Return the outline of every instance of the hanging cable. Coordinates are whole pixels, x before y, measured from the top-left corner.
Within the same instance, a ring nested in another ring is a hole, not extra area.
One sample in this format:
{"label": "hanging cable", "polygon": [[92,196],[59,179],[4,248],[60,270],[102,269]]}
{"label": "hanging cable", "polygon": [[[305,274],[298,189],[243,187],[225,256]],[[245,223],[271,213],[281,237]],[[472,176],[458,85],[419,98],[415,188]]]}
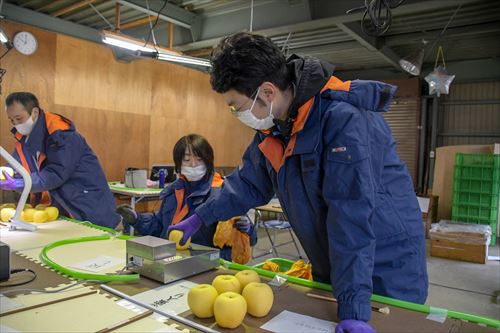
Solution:
{"label": "hanging cable", "polygon": [[460,3],[446,24],[443,29],[439,34],[436,39],[429,48],[429,52],[427,52],[427,56],[432,53],[433,50],[436,45],[441,39],[444,35],[444,34],[451,23],[456,16],[462,5],[461,3]]}
{"label": "hanging cable", "polygon": [[346,14],[350,14],[355,12],[365,10],[361,22],[361,28],[364,33],[371,36],[376,37],[383,35],[390,27],[392,23],[392,14],[391,10],[401,5],[406,0],[364,0],[364,6],[354,8],[347,11]]}
{"label": "hanging cable", "polygon": [[[155,21],[151,27],[150,25],[150,30],[149,30],[147,38],[145,42],[144,47],[148,44],[153,33],[154,29],[158,23],[160,15],[162,11],[166,6],[169,0],[165,0],[161,8],[158,10],[157,15]],[[148,11],[148,15],[150,15],[149,13],[149,9]]]}
{"label": "hanging cable", "polygon": [[250,13],[250,25],[249,32],[252,32],[253,30],[253,16],[254,6],[254,2],[255,1],[251,0]]}
{"label": "hanging cable", "polygon": [[158,50],[156,48],[157,44],[155,36],[154,28],[152,22],[151,17],[149,14],[150,9],[149,4],[149,0],[146,0],[146,5],[148,13],[148,17],[149,25],[151,33],[152,38],[153,40],[153,44],[156,51],[158,52]]}

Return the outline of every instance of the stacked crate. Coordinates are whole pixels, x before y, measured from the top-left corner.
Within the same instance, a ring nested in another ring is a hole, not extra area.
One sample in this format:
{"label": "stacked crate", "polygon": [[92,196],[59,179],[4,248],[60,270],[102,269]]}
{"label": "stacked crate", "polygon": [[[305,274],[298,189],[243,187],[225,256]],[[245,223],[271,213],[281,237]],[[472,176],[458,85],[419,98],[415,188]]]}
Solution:
{"label": "stacked crate", "polygon": [[500,155],[480,154],[467,154],[457,153],[455,160],[452,205],[452,220],[459,222],[482,224],[490,225],[492,230],[491,246],[496,244],[500,185]]}

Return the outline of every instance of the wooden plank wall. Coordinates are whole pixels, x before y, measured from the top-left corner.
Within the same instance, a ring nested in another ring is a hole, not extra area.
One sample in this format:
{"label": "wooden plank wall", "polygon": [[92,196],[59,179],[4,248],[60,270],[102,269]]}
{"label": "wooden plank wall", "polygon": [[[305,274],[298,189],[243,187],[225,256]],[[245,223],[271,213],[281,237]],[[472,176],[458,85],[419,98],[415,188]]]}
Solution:
{"label": "wooden plank wall", "polygon": [[[235,166],[240,164],[242,154],[254,133],[231,116],[221,96],[211,91],[208,74],[172,64],[149,59],[136,61],[126,64],[117,62],[108,47],[4,20],[2,27],[11,38],[17,31],[30,31],[37,37],[39,45],[37,52],[30,56],[23,56],[13,49],[0,64],[7,72],[3,79],[0,107],[3,111],[6,96],[13,91],[30,91],[38,97],[44,110],[62,114],[73,120],[77,129],[85,138],[99,158],[108,178],[112,180],[122,179],[125,167],[149,167],[155,163],[172,163],[172,147],[180,136],[194,132],[204,135],[214,147],[217,166]],[[10,151],[15,146],[10,130],[11,126],[5,115],[0,114],[0,144]]]}

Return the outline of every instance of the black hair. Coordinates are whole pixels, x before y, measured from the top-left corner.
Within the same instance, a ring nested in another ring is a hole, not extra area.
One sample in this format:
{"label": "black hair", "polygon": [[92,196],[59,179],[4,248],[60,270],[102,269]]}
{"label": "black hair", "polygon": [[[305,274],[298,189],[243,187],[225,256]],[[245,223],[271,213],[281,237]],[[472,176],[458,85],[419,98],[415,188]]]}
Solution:
{"label": "black hair", "polygon": [[211,54],[211,62],[212,66],[210,76],[210,80],[213,90],[219,93],[224,93],[232,89],[250,97],[263,82],[268,81],[274,84],[281,90],[285,90],[290,86],[291,80],[287,69],[285,57],[278,47],[268,38],[260,35],[242,32],[223,38]]}
{"label": "black hair", "polygon": [[185,154],[186,148],[190,148],[194,155],[202,159],[206,166],[207,170],[205,177],[206,180],[213,175],[214,171],[214,154],[212,146],[209,143],[203,136],[196,134],[190,134],[180,138],[174,146],[173,151],[173,155],[176,173],[180,174],[181,170],[182,162]]}
{"label": "black hair", "polygon": [[34,107],[40,108],[38,98],[37,100],[36,96],[29,92],[16,92],[9,94],[7,98],[5,103],[7,107],[11,106],[16,102],[23,105],[26,111],[31,115]]}

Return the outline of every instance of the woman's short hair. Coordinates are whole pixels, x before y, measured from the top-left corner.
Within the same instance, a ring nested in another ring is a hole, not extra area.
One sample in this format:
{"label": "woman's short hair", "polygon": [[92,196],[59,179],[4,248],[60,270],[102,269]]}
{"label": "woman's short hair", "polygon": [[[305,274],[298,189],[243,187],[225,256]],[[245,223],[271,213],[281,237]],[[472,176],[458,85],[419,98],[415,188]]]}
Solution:
{"label": "woman's short hair", "polygon": [[190,134],[180,138],[174,146],[173,151],[173,155],[175,167],[175,171],[180,175],[182,163],[185,153],[187,147],[192,151],[194,155],[202,159],[205,164],[207,168],[206,178],[211,177],[214,172],[214,154],[212,146],[209,143],[206,138],[200,135],[196,134]]}

